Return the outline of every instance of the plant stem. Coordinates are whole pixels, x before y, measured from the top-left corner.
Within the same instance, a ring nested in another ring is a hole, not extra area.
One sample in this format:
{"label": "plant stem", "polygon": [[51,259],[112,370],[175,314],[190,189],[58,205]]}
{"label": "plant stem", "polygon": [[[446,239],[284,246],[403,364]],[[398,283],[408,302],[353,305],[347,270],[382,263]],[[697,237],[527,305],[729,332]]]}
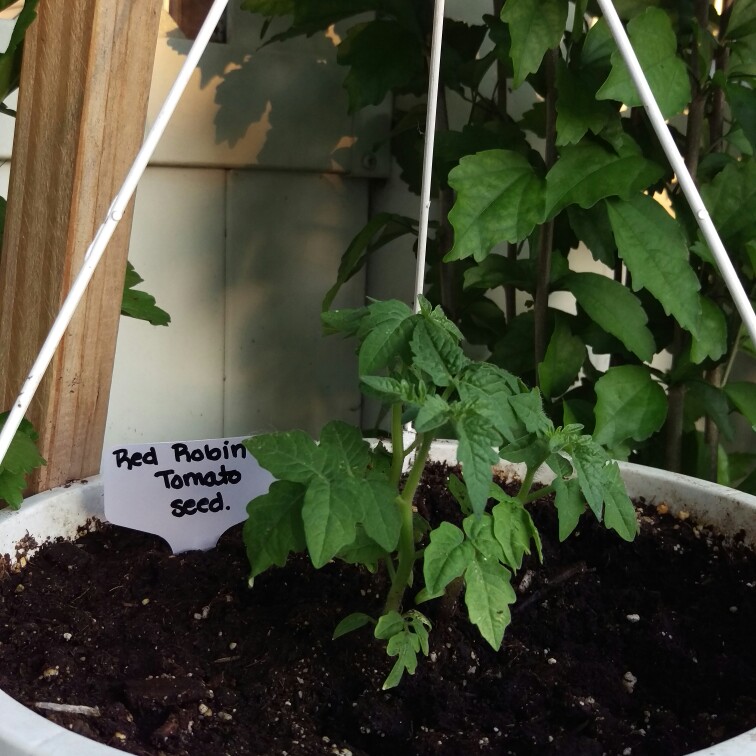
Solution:
{"label": "plant stem", "polygon": [[392,462],[390,474],[390,483],[393,487],[398,488],[401,477],[405,455],[403,447],[402,408],[401,403],[393,403],[391,410],[392,414],[391,427],[392,453]]}
{"label": "plant stem", "polygon": [[[526,503],[529,499],[528,496],[529,496],[535,474],[535,470],[528,468],[517,495],[516,500],[522,503]],[[542,494],[539,490],[539,496]]]}
{"label": "plant stem", "polygon": [[422,434],[422,439],[419,450],[408,476],[405,486],[400,496],[396,498],[396,503],[400,510],[402,524],[399,543],[399,557],[397,569],[391,584],[384,608],[384,614],[393,611],[400,611],[405,590],[409,584],[416,558],[414,538],[413,515],[412,505],[425,465],[433,438],[432,434]]}
{"label": "plant stem", "polygon": [[[547,329],[550,274],[553,243],[554,222],[552,218],[541,226],[539,241],[537,277],[534,310],[535,319],[534,332],[534,348],[536,372],[537,377],[537,366],[544,360],[548,339]],[[550,169],[556,161],[556,70],[558,58],[558,49],[547,52],[544,62],[547,86],[545,99],[546,111],[546,137],[545,158],[546,170]]]}

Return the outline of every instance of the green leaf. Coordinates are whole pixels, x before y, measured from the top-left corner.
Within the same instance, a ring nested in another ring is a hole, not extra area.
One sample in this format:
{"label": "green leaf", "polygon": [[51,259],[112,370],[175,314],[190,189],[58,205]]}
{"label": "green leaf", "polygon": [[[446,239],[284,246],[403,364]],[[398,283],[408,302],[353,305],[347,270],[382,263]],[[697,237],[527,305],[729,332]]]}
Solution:
{"label": "green leaf", "polygon": [[585,504],[577,478],[565,480],[558,475],[553,482],[555,493],[555,505],[557,509],[559,540],[564,541],[576,528],[582,515],[585,511]]}
{"label": "green leaf", "polygon": [[420,649],[419,638],[408,631],[404,631],[390,638],[387,645],[387,652],[389,656],[396,656],[397,660],[382,686],[383,691],[398,686],[405,671],[412,675],[417,667],[417,654]]}
{"label": "green leaf", "polygon": [[544,412],[542,399],[538,389],[532,389],[510,397],[510,405],[518,418],[524,425],[528,432],[540,434],[549,432],[553,429],[553,425]]}
{"label": "green leaf", "polygon": [[338,551],[336,558],[347,563],[364,566],[369,572],[374,573],[377,571],[379,562],[387,557],[387,552],[365,533],[364,528],[358,524],[356,528],[356,532],[355,539],[349,544]]}
{"label": "green leaf", "polygon": [[530,553],[530,547],[531,539],[535,544],[540,555],[541,551],[540,538],[530,515],[520,503],[510,497],[496,495],[499,503],[492,508],[493,524],[493,532],[497,541],[502,547],[505,557],[504,562],[513,572],[520,569],[524,555]]}
{"label": "green leaf", "polygon": [[756,236],[756,159],[729,163],[711,182],[701,187],[701,196],[725,245],[733,247],[744,245]]}
{"label": "green leaf", "polygon": [[[23,492],[26,487],[26,476],[38,467],[46,464],[45,460],[40,456],[36,443],[38,436],[31,423],[23,419],[13,437],[0,467],[0,501],[4,501],[13,509],[18,508],[23,501]],[[9,413],[0,413],[0,431],[4,426]]]}
{"label": "green leaf", "polygon": [[28,29],[37,16],[36,10],[39,0],[26,0],[15,22],[11,36],[5,51],[0,56],[0,101],[4,100],[19,86],[20,74],[25,36]]}
{"label": "green leaf", "polygon": [[617,338],[642,361],[650,361],[656,351],[656,347],[653,335],[647,327],[648,318],[638,298],[628,289],[620,283],[605,276],[589,272],[570,274],[562,281],[562,285],[575,296],[578,304],[598,326]]}
{"label": "green leaf", "polygon": [[700,296],[701,315],[696,332],[692,340],[691,349],[691,360],[698,365],[706,359],[719,360],[725,353],[727,349],[727,325],[725,316],[720,307],[707,297]]}
{"label": "green leaf", "polygon": [[684,383],[684,429],[693,429],[700,418],[707,416],[715,422],[723,439],[729,441],[733,439],[734,432],[730,420],[731,405],[724,390],[704,380],[689,380]]}
{"label": "green leaf", "polygon": [[594,259],[605,264],[610,268],[614,266],[617,251],[605,203],[600,203],[587,210],[584,210],[575,205],[568,206],[567,211],[570,225],[578,237],[588,248]]}
{"label": "green leaf", "polygon": [[572,462],[576,472],[579,485],[585,499],[597,519],[601,521],[603,513],[603,497],[604,469],[610,461],[602,448],[588,436],[583,436],[570,448]]}
{"label": "green leaf", "polygon": [[756,385],[752,382],[730,382],[723,388],[730,400],[737,409],[748,421],[751,426],[756,426]]}
{"label": "green leaf", "polygon": [[457,384],[459,395],[464,402],[475,403],[476,410],[490,421],[496,431],[506,440],[513,441],[517,430],[521,423],[511,406],[509,398],[521,391],[519,382],[513,375],[493,364],[473,362],[466,369]]}
{"label": "green leaf", "polygon": [[268,470],[278,479],[301,483],[307,483],[315,477],[323,475],[328,467],[328,457],[325,451],[318,446],[308,434],[300,430],[280,432],[259,435],[245,440],[244,445],[261,466]]}
{"label": "green leaf", "polygon": [[477,552],[483,557],[504,563],[506,558],[501,545],[497,540],[494,534],[494,526],[493,517],[487,513],[480,515],[470,515],[463,520],[463,528],[468,540]]}
{"label": "green leaf", "polygon": [[588,31],[584,40],[581,58],[581,62],[584,67],[604,68],[609,66],[612,53],[617,49],[615,40],[605,18],[601,17],[596,22]]}
{"label": "green leaf", "polygon": [[756,150],[756,90],[739,82],[728,82],[725,88],[726,98],[736,122],[742,129],[752,148]]}
{"label": "green leaf", "polygon": [[735,40],[752,35],[756,33],[756,0],[738,0],[732,4],[731,13],[726,32],[726,39]]}
{"label": "green leaf", "polygon": [[455,233],[454,246],[444,259],[448,261],[473,257],[477,261],[483,260],[495,245],[501,242],[519,242],[526,238],[543,216],[545,184],[525,158],[518,153],[505,150],[490,150],[463,158],[460,163],[449,175],[449,184],[457,193],[456,201],[448,216]]}
{"label": "green leaf", "polygon": [[577,144],[589,131],[598,135],[609,121],[617,117],[616,108],[612,103],[599,101],[595,98],[596,88],[593,84],[593,77],[587,71],[573,72],[561,58],[557,68],[557,131],[556,142],[558,146]]}
{"label": "green leaf", "polygon": [[[677,55],[677,39],[669,17],[663,10],[651,7],[628,23],[628,36],[663,116],[667,118],[683,111],[691,99],[690,82],[685,64]],[[597,94],[597,99],[611,99],[619,101],[630,107],[640,106],[642,102],[619,51],[615,50],[611,56],[612,70]]]}
{"label": "green leaf", "polygon": [[338,466],[344,473],[362,475],[371,463],[372,457],[370,445],[363,437],[360,429],[341,421],[331,421],[322,429],[320,439],[320,446],[330,459],[338,459],[342,463]]}
{"label": "green leaf", "polygon": [[538,366],[539,384],[545,396],[551,398],[559,396],[566,392],[578,376],[586,357],[586,348],[581,339],[573,335],[562,319],[558,318],[543,360]]}
{"label": "green leaf", "polygon": [[680,226],[654,199],[645,195],[639,195],[629,201],[607,200],[609,216],[619,253],[632,275],[632,284],[635,291],[645,288],[660,302],[667,314],[672,314],[682,327],[696,335],[701,313],[700,299],[698,294],[699,282],[689,262],[687,245]]}
{"label": "green leaf", "polygon": [[596,424],[593,436],[596,442],[611,448],[629,439],[643,441],[659,430],[666,419],[667,401],[665,391],[651,376],[650,371],[646,366],[627,365],[610,368],[595,384],[597,399],[595,408]]}
{"label": "green leaf", "polygon": [[339,551],[353,542],[356,536],[356,524],[363,519],[364,511],[361,495],[364,489],[359,482],[351,478],[344,478],[331,481],[321,478],[313,478],[307,487],[302,512],[307,547],[314,566],[320,568],[333,558]]}
{"label": "green leaf", "polygon": [[604,520],[605,526],[616,531],[621,538],[629,542],[637,535],[639,528],[635,509],[627,494],[620,472],[619,467],[616,462],[612,462],[603,469],[604,485]]}
{"label": "green leaf", "polygon": [[332,639],[336,639],[373,622],[373,620],[368,614],[357,612],[349,615],[340,621],[334,630]]}
{"label": "green leaf", "polygon": [[466,540],[463,531],[448,522],[442,522],[439,527],[430,532],[430,541],[424,552],[423,565],[423,572],[426,590],[433,594],[441,594],[448,584],[462,575],[474,556],[474,550],[472,544]]}
{"label": "green leaf", "polygon": [[156,301],[153,296],[145,292],[136,290],[134,287],[143,282],[131,263],[127,261],[127,265],[121,307],[121,314],[136,319],[146,321],[153,325],[160,326],[167,326],[171,320],[170,315],[156,305]]}
{"label": "green leaf", "polygon": [[448,489],[460,507],[463,514],[467,515],[472,514],[473,510],[469,499],[469,495],[466,487],[461,479],[456,474],[451,474],[448,479],[447,484]]}
{"label": "green leaf", "polygon": [[531,0],[507,0],[501,14],[501,19],[509,24],[512,41],[511,48],[511,55],[514,66],[514,86],[519,87],[528,75],[537,71],[546,52],[559,44],[564,33],[567,21],[568,7],[566,0],[540,0],[536,3]]}
{"label": "green leaf", "polygon": [[425,61],[422,42],[410,31],[397,21],[389,19],[377,19],[350,27],[338,48],[337,59],[338,63],[349,66],[350,70],[344,82],[349,98],[349,112],[353,113],[369,105],[379,105],[392,90],[407,87],[422,80],[425,74]]}
{"label": "green leaf", "polygon": [[475,513],[482,513],[487,502],[492,476],[492,466],[497,463],[499,458],[493,447],[498,445],[499,438],[492,424],[483,416],[472,411],[468,411],[455,418],[453,422],[458,441],[457,457],[462,469],[471,504]]}
{"label": "green leaf", "polygon": [[533,433],[529,433],[500,449],[500,454],[502,458],[515,463],[524,463],[530,469],[537,469],[551,455],[551,450],[548,439],[544,437],[540,437]]}
{"label": "green leaf", "polygon": [[374,631],[374,638],[381,640],[387,640],[395,635],[404,631],[405,625],[403,617],[397,612],[392,610],[379,618]]}
{"label": "green leaf", "polygon": [[428,629],[431,623],[421,613],[415,610],[410,610],[403,617],[394,610],[379,618],[374,634],[376,638],[387,640],[387,652],[389,656],[398,656],[397,660],[385,681],[383,685],[384,690],[394,687],[399,683],[405,671],[413,675],[417,666],[417,654],[421,652],[427,655],[429,650],[428,635]]}
{"label": "green leaf", "polygon": [[363,319],[368,316],[368,308],[363,307],[359,308],[348,308],[321,313],[321,320],[324,335],[332,335],[340,332],[346,336],[354,336],[359,332]]}
{"label": "green leaf", "polygon": [[361,376],[379,371],[405,354],[416,322],[411,309],[405,304],[397,300],[390,300],[383,302],[378,302],[368,308],[368,314],[362,321],[359,334],[366,334],[359,352],[359,372]]}
{"label": "green leaf", "polygon": [[365,266],[371,254],[398,238],[409,233],[413,233],[414,223],[410,218],[396,214],[383,212],[372,217],[353,239],[342,256],[339,267],[336,281],[324,298],[322,305],[322,310],[328,310],[343,285]]}
{"label": "green leaf", "polygon": [[415,384],[406,379],[398,379],[387,376],[375,376],[363,375],[360,379],[361,388],[365,394],[389,404],[400,402],[411,404],[422,404],[426,399],[426,391],[423,382]]}
{"label": "green leaf", "polygon": [[442,397],[435,395],[431,395],[427,399],[421,406],[413,424],[416,432],[420,433],[435,430],[443,425],[451,419],[451,409],[449,405]]}
{"label": "green leaf", "polygon": [[470,361],[464,354],[457,340],[445,329],[429,320],[421,320],[415,327],[411,342],[411,348],[414,359],[414,365],[429,375],[436,386],[445,387],[453,385],[456,377]]}
{"label": "green leaf", "polygon": [[361,522],[367,535],[387,552],[393,552],[397,547],[401,529],[401,514],[395,502],[397,490],[385,480],[375,479],[365,481],[360,487],[359,492],[362,508],[364,512]]}
{"label": "green leaf", "polygon": [[305,493],[305,486],[287,481],[274,481],[268,492],[250,501],[247,507],[248,518],[245,523],[243,533],[245,546],[251,569],[252,578],[274,565],[279,566],[285,565],[289,552],[300,552],[305,550],[305,540],[302,521],[302,509]]}
{"label": "green leaf", "polygon": [[477,626],[484,639],[496,650],[500,648],[504,632],[511,620],[509,606],[517,599],[510,582],[511,573],[496,561],[477,558],[470,563],[465,572],[465,600],[471,622]]}
{"label": "green leaf", "polygon": [[585,209],[590,208],[602,199],[613,196],[628,199],[644,188],[658,180],[664,172],[661,167],[641,155],[630,153],[620,156],[595,144],[582,144],[562,148],[560,157],[546,176],[545,218],[552,218],[567,205],[576,204]]}

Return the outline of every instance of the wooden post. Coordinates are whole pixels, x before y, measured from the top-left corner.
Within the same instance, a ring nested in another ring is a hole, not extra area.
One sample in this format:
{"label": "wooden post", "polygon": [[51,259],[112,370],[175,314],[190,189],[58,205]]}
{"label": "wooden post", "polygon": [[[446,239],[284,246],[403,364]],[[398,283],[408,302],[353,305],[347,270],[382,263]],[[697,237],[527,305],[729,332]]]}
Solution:
{"label": "wooden post", "polygon": [[[0,258],[0,408],[7,409],[12,403],[83,260],[84,254],[142,142],[162,0],[41,0],[38,18],[28,32],[22,71],[3,249]],[[33,478],[32,489],[38,492],[99,471],[133,207],[133,203],[112,240],[28,413],[40,434],[40,449],[48,464]]]}

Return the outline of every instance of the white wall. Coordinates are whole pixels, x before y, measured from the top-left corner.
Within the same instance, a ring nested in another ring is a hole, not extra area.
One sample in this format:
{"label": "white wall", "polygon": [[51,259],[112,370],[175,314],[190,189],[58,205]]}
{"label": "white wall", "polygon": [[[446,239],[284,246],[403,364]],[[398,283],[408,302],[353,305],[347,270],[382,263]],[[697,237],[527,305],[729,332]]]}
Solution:
{"label": "white wall", "polygon": [[[316,432],[330,417],[358,421],[360,402],[353,345],[338,338],[322,339],[319,326],[320,301],[334,280],[341,254],[368,216],[368,179],[390,170],[387,148],[378,149],[373,160],[364,159],[388,133],[389,107],[373,108],[356,118],[347,115],[342,69],[336,67],[333,42],[324,35],[259,50],[259,26],[234,3],[229,6],[229,43],[209,45],[138,189],[129,258],[145,281],[143,285],[173,317],[169,327],[157,327],[127,318],[121,319],[105,444],[211,437],[297,427]],[[154,118],[191,45],[164,12],[157,47],[148,118]],[[364,274],[344,288],[339,303],[356,307],[364,302]],[[0,115],[0,158],[10,158],[14,119]],[[0,46],[7,45],[13,22],[0,20]],[[0,189],[7,185],[8,163],[0,168]]]}

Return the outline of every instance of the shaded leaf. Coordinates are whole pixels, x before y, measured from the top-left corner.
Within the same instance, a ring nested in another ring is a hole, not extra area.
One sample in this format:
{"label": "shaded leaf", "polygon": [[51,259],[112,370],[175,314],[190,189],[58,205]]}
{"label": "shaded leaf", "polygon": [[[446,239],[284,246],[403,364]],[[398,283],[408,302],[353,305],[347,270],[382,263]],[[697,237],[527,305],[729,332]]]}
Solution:
{"label": "shaded leaf", "polygon": [[484,639],[496,650],[500,648],[504,632],[511,620],[509,607],[517,598],[510,583],[511,573],[497,561],[475,558],[465,570],[465,601],[471,622],[477,626]]}
{"label": "shaded leaf", "polygon": [[370,219],[352,240],[342,256],[337,274],[336,281],[324,298],[322,305],[322,310],[328,310],[343,285],[364,267],[370,255],[387,244],[404,235],[413,233],[415,224],[410,218],[392,213],[379,213]]}
{"label": "shaded leaf", "polygon": [[244,540],[251,571],[252,578],[274,565],[283,567],[290,552],[302,552],[306,547],[302,519],[302,509],[306,486],[288,481],[274,481],[268,492],[250,501],[247,507],[248,518],[244,525]]}
{"label": "shaded leaf", "polygon": [[586,348],[581,339],[573,335],[562,319],[558,317],[543,360],[538,366],[539,384],[545,396],[551,398],[558,396],[566,392],[578,376],[586,357]]}
{"label": "shaded leaf", "polygon": [[356,534],[356,524],[363,519],[362,488],[357,481],[351,478],[328,480],[319,477],[311,480],[307,486],[302,509],[302,516],[307,547],[314,566],[320,568],[334,557],[340,550],[354,541]]}
{"label": "shaded leaf", "polygon": [[610,221],[620,255],[632,274],[632,284],[635,291],[645,288],[660,302],[667,314],[673,315],[683,328],[696,335],[701,313],[698,291],[699,282],[689,262],[687,245],[680,226],[656,201],[645,195],[638,195],[629,201],[607,200]]}
{"label": "shaded leaf", "polygon": [[132,264],[127,261],[127,267],[125,276],[121,307],[121,314],[139,320],[143,320],[157,326],[167,326],[171,320],[170,315],[165,311],[156,305],[156,301],[154,297],[146,292],[137,290],[133,288],[144,281],[135,270]]}
{"label": "shaded leaf", "polygon": [[651,376],[649,369],[644,366],[628,365],[610,368],[595,384],[597,399],[595,408],[596,424],[593,436],[596,442],[611,448],[628,439],[643,441],[661,428],[666,418],[667,410],[667,401],[665,391]]}
{"label": "shaded leaf", "polygon": [[414,330],[411,342],[411,347],[415,365],[429,375],[436,386],[444,387],[452,385],[456,376],[470,361],[464,354],[456,338],[440,325],[434,325],[430,320],[422,320],[417,325]]}
{"label": "shaded leaf", "polygon": [[752,426],[756,427],[756,385],[752,382],[730,382],[723,388],[730,400],[737,409],[748,421]]}
{"label": "shaded leaf", "polygon": [[404,88],[414,83],[421,82],[425,75],[425,60],[422,43],[417,37],[399,22],[391,19],[378,19],[352,26],[338,48],[337,59],[339,63],[351,67],[344,82],[349,98],[349,112],[353,113],[369,105],[379,105],[392,90]]}
{"label": "shaded leaf", "polygon": [[262,467],[268,470],[278,479],[301,483],[307,483],[316,476],[323,475],[327,468],[328,460],[325,451],[319,448],[312,438],[302,430],[286,431],[255,436],[244,441],[245,446]]}
{"label": "shaded leaf", "polygon": [[0,101],[5,100],[19,85],[21,66],[23,54],[24,38],[29,27],[37,16],[37,8],[39,0],[26,0],[15,22],[11,36],[5,51],[0,56]]}
{"label": "shaded leaf", "polygon": [[564,33],[567,21],[568,7],[566,0],[540,0],[536,3],[531,0],[507,0],[501,14],[502,20],[508,23],[511,36],[511,57],[514,64],[514,86],[519,87],[528,75],[537,71],[546,52],[558,45]]}
{"label": "shaded leaf", "polygon": [[559,541],[564,541],[576,528],[582,515],[585,511],[585,501],[581,492],[578,480],[574,478],[565,480],[558,476],[553,481],[555,492],[555,504],[558,516]]}
{"label": "shaded leaf", "polygon": [[448,522],[442,522],[439,527],[431,531],[429,543],[425,550],[423,560],[423,572],[426,588],[430,593],[439,594],[455,579],[461,576],[474,556],[474,550],[472,544],[465,539],[465,535],[462,530]]}
{"label": "shaded leaf", "polygon": [[642,361],[650,361],[656,350],[653,334],[647,327],[648,318],[638,298],[621,283],[602,275],[589,272],[573,273],[562,280],[562,285],[575,296],[578,304],[602,329],[617,338]]}
{"label": "shaded leaf", "polygon": [[373,622],[372,618],[368,615],[360,612],[356,612],[349,615],[340,621],[334,631],[332,638],[335,639],[354,631],[364,626]]}
{"label": "shaded leaf", "polygon": [[[691,99],[690,82],[685,64],[677,55],[677,39],[669,17],[663,10],[651,7],[628,23],[628,35],[653,94],[664,117],[668,118],[683,111]],[[632,107],[642,104],[632,79],[619,51],[615,50],[611,55],[612,69],[608,77],[596,95],[598,99],[613,99]]]}
{"label": "shaded leaf", "polygon": [[483,260],[495,245],[503,241],[517,242],[526,238],[542,218],[545,184],[525,158],[518,153],[505,150],[490,150],[463,158],[449,176],[449,184],[457,193],[456,201],[449,214],[449,220],[455,231],[454,247],[445,257],[446,261],[473,257],[478,261]]}
{"label": "shaded leaf", "polygon": [[492,475],[492,468],[499,458],[493,447],[498,445],[499,437],[492,424],[484,416],[468,410],[453,420],[458,442],[457,456],[462,468],[464,479],[474,512],[480,514],[484,510],[488,497]]}
{"label": "shaded leaf", "polygon": [[576,204],[583,208],[589,208],[604,197],[617,196],[626,199],[657,180],[663,175],[663,168],[638,154],[617,155],[595,144],[582,144],[562,148],[559,159],[546,176],[545,218],[551,218],[569,204]]}

